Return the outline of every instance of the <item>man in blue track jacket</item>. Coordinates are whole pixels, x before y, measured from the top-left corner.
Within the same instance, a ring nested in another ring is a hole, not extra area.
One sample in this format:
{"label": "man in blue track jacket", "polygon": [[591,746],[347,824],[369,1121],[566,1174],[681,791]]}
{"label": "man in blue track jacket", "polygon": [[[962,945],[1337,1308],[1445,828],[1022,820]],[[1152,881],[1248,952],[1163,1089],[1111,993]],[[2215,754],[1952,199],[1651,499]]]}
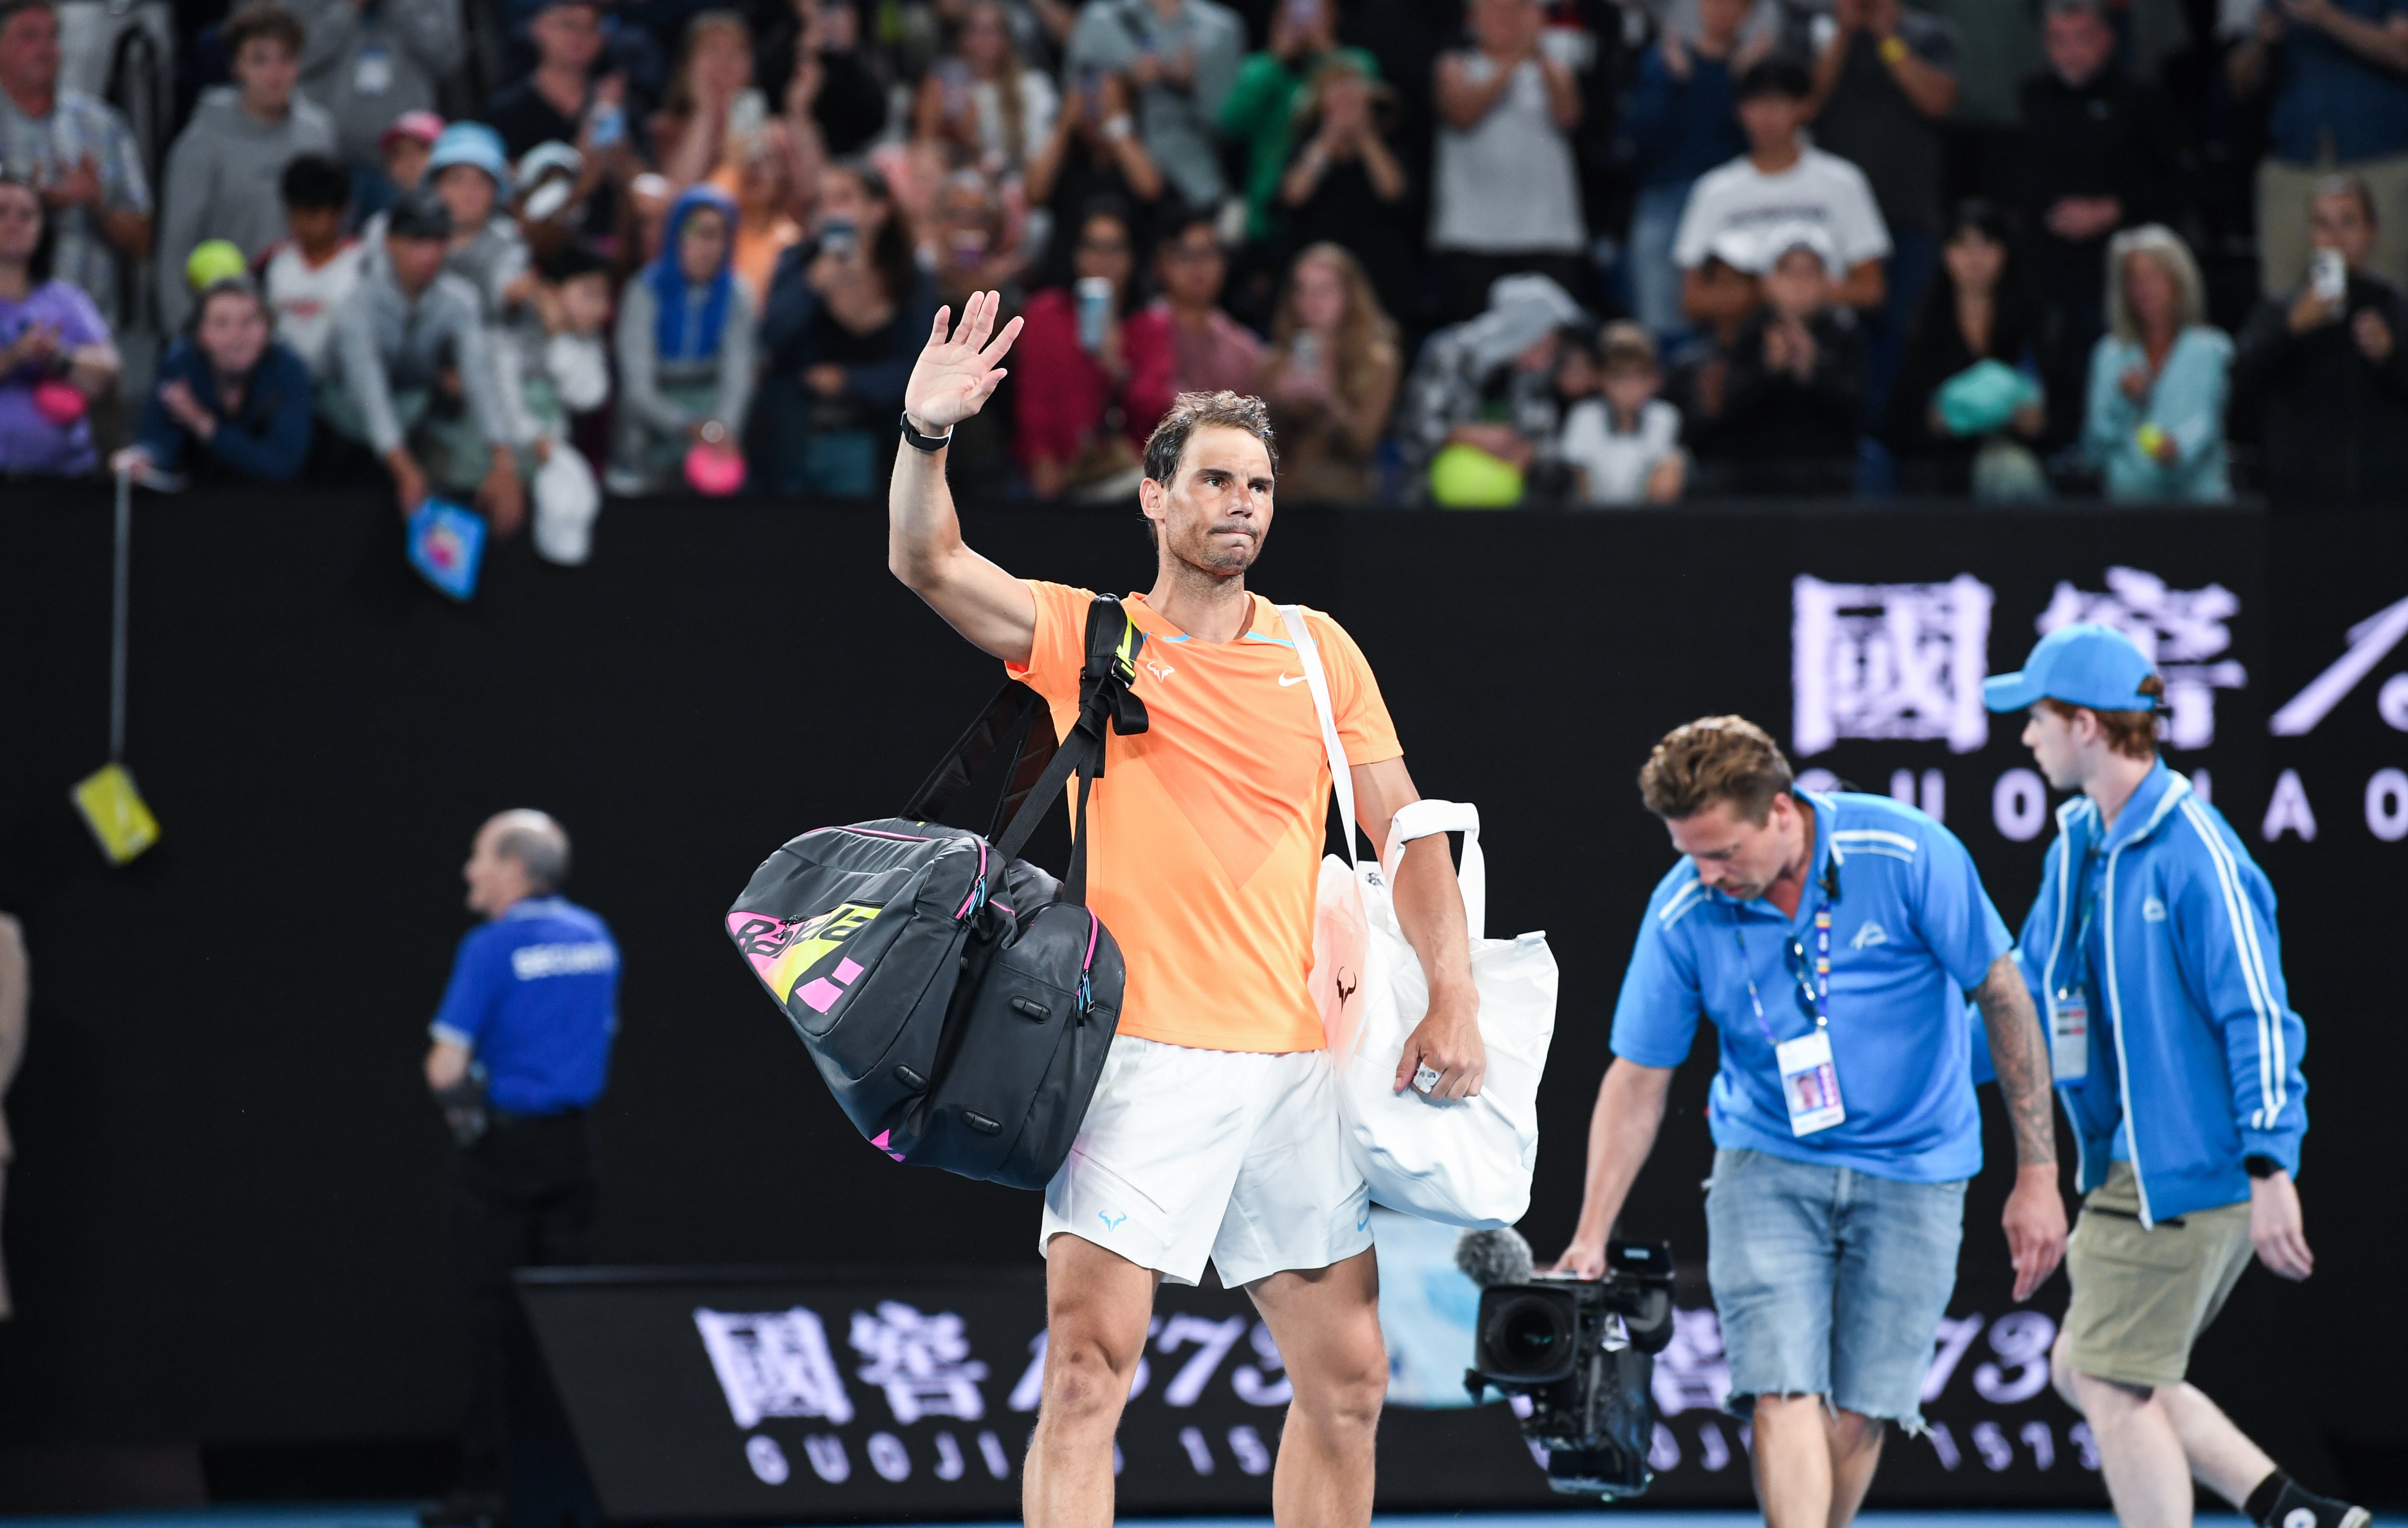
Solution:
{"label": "man in blue track jacket", "polygon": [[2052,787],[2081,793],[2061,808],[2040,893],[2022,931],[2018,958],[2048,1020],[2053,1069],[2079,1145],[2079,1186],[2087,1195],[2067,1250],[2071,1298],[2051,1366],[2061,1392],[2090,1421],[2111,1499],[2125,1528],[2188,1528],[2194,1475],[2267,1528],[2366,1528],[2366,1510],[2302,1490],[2185,1378],[2192,1346],[2237,1283],[2252,1251],[2277,1276],[2303,1280],[2313,1269],[2294,1181],[2305,1128],[2302,1021],[2287,1005],[2271,885],[2226,821],[2157,757],[2156,722],[2164,685],[2131,639],[2109,627],[2079,623],[2043,637],[2021,672],[1989,678],[1985,699],[1992,711],[2030,711],[2023,737]]}

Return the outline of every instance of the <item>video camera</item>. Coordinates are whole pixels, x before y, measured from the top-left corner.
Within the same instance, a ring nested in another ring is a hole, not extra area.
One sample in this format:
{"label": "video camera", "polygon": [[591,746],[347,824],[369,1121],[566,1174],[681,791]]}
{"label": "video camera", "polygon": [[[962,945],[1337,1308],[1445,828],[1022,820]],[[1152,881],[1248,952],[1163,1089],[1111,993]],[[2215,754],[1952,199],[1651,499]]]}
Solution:
{"label": "video camera", "polygon": [[1613,1242],[1609,1246],[1607,1277],[1598,1281],[1535,1273],[1528,1245],[1517,1233],[1510,1229],[1467,1233],[1457,1245],[1456,1264],[1483,1289],[1475,1330],[1475,1361],[1464,1382],[1476,1404],[1492,1387],[1513,1398],[1525,1437],[1544,1449],[1549,1484],[1558,1492],[1615,1498],[1641,1494],[1653,1481],[1648,1457],[1653,1431],[1652,1381],[1654,1356],[1667,1346],[1673,1333],[1673,1275],[1669,1244]]}

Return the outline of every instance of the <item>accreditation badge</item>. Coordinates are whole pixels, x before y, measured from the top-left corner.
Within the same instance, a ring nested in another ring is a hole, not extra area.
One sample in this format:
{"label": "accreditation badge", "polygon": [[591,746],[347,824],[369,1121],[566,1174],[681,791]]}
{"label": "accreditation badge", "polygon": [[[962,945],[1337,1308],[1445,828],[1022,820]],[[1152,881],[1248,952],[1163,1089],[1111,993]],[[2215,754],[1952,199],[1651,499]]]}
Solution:
{"label": "accreditation badge", "polygon": [[2086,990],[2079,984],[2057,990],[2049,1006],[2051,1066],[2054,1077],[2058,1081],[2077,1080],[2086,1077],[2089,1050],[2088,1042],[2090,1012]]}
{"label": "accreditation badge", "polygon": [[1793,1135],[1802,1137],[1840,1123],[1846,1119],[1827,1030],[1819,1027],[1808,1035],[1777,1044],[1776,1056]]}

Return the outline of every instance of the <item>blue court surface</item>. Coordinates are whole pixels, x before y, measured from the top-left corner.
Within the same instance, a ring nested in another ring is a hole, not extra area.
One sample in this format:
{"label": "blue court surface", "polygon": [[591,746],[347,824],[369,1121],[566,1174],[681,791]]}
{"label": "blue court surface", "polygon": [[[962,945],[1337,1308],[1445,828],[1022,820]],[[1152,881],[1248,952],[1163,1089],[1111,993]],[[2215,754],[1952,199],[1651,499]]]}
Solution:
{"label": "blue court surface", "polygon": [[[0,1517],[7,1528],[417,1528],[415,1507],[409,1504],[366,1503],[217,1507],[56,1517]],[[1762,1520],[1752,1514],[1730,1512],[1628,1509],[1531,1513],[1385,1514],[1374,1519],[1374,1528],[1601,1528],[1618,1520],[1645,1519],[1653,1528],[1758,1528]],[[1856,1520],[1865,1528],[2115,1528],[2115,1520],[2107,1512],[1951,1512],[1867,1511]],[[1143,1520],[1179,1528],[1273,1528],[1268,1518],[1232,1517]],[[2249,1528],[2239,1516],[2200,1516],[2197,1528]],[[2377,1517],[2376,1528],[2408,1528],[2408,1518]],[[953,1525],[956,1528],[1018,1528],[1014,1523]]]}

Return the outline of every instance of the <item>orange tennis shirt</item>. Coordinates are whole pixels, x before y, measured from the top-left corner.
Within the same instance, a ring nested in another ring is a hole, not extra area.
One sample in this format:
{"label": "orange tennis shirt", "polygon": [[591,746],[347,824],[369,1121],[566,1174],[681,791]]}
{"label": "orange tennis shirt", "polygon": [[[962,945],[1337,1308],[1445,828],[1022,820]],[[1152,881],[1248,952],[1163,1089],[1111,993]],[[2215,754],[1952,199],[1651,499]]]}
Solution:
{"label": "orange tennis shirt", "polygon": [[[1136,736],[1109,736],[1106,773],[1094,786],[1089,804],[1088,902],[1123,950],[1128,976],[1118,1033],[1165,1043],[1228,1051],[1282,1052],[1322,1049],[1322,1025],[1307,989],[1330,775],[1311,691],[1276,607],[1255,595],[1248,632],[1232,643],[1191,640],[1132,593],[1125,607],[1144,638],[1134,692],[1149,710],[1149,731]],[[1340,740],[1352,764],[1396,759],[1403,752],[1370,668],[1351,637],[1327,615],[1308,609],[1304,616],[1322,654]],[[1090,592],[1031,579],[1038,617],[1030,663],[1006,668],[1049,701],[1058,737],[1076,721]]]}

